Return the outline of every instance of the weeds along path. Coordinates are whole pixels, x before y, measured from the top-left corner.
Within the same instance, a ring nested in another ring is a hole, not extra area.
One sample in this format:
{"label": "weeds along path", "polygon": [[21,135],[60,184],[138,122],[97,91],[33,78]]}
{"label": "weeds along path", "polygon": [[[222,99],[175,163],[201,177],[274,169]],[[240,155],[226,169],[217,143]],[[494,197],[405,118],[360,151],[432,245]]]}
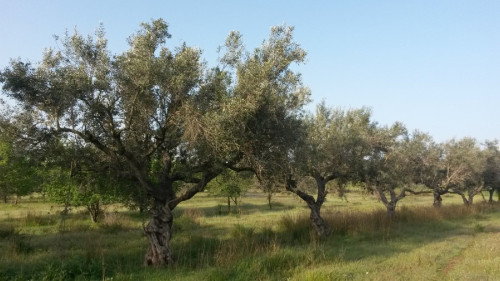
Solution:
{"label": "weeds along path", "polygon": [[456,247],[454,252],[455,254],[451,256],[451,259],[447,260],[447,262],[444,267],[441,271],[441,272],[444,276],[448,276],[448,275],[455,267],[460,265],[463,261],[466,253],[468,249],[474,247],[475,241],[470,239],[469,237],[465,237],[467,238],[463,238],[459,239],[453,243]]}
{"label": "weeds along path", "polygon": [[469,241],[468,246],[463,249],[460,254],[451,259],[441,272],[443,279],[448,280],[500,280],[500,267],[497,265],[500,264],[500,246],[498,242],[500,239],[500,232],[493,227],[488,230],[488,226],[483,233],[474,234],[473,241]]}

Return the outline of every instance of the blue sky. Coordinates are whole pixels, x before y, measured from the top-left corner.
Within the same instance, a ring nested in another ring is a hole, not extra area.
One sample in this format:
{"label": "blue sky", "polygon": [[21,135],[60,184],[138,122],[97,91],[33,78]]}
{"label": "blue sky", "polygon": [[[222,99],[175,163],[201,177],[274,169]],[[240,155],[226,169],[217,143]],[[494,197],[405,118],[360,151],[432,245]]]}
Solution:
{"label": "blue sky", "polygon": [[418,129],[431,134],[438,141],[469,136],[482,140],[500,138],[500,1],[462,0],[336,1],[274,1],[270,0],[238,1],[122,1],[115,0],[85,1],[38,0],[26,1],[0,0],[0,68],[4,68],[12,57],[38,62],[45,47],[56,46],[52,35],[62,35],[67,28],[71,32],[75,27],[83,34],[93,33],[100,22],[104,23],[111,51],[117,54],[127,48],[126,38],[138,29],[139,23],[161,17],[169,23],[172,37],[167,44],[171,47],[179,46],[182,42],[201,48],[209,65],[214,65],[217,59],[217,50],[231,30],[240,30],[249,51],[258,46],[268,36],[271,25],[285,24],[295,26],[295,38],[308,52],[307,63],[296,68],[303,76],[303,83],[311,88],[313,103],[307,108],[312,109],[315,103],[325,100],[328,105],[349,108],[365,106],[372,108],[375,120],[382,124],[389,124],[400,120],[411,130]]}

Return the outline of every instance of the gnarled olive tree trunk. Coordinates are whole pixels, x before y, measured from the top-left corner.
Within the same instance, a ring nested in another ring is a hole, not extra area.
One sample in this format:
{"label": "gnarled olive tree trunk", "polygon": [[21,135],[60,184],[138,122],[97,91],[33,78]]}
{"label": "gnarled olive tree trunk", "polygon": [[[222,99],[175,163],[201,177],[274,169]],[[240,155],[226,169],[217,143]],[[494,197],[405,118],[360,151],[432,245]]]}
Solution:
{"label": "gnarled olive tree trunk", "polygon": [[287,180],[286,189],[298,195],[301,199],[305,201],[310,209],[310,220],[313,227],[316,233],[320,237],[325,237],[329,234],[329,230],[325,222],[320,213],[322,205],[324,202],[327,194],[326,187],[326,182],[323,178],[315,177],[317,183],[318,193],[316,199],[312,196],[298,189],[296,185],[296,182],[289,177]]}
{"label": "gnarled olive tree trunk", "polygon": [[149,245],[145,258],[145,265],[152,266],[162,266],[173,263],[174,261],[170,245],[170,241],[172,236],[173,214],[168,205],[164,200],[155,199],[151,207],[150,214],[150,220],[144,228],[145,235],[148,237]]}
{"label": "gnarled olive tree trunk", "polygon": [[220,173],[211,171],[209,172],[204,172],[201,178],[190,180],[197,183],[180,195],[178,197],[173,190],[172,181],[166,181],[168,184],[161,185],[160,192],[156,193],[152,192],[153,200],[150,211],[150,220],[144,228],[144,231],[149,243],[148,249],[145,256],[145,265],[158,267],[172,264],[174,260],[170,242],[173,234],[172,225],[173,227],[173,211],[178,204],[191,198],[199,192],[203,191],[209,181]]}
{"label": "gnarled olive tree trunk", "polygon": [[406,188],[403,188],[400,194],[398,196],[396,193],[394,189],[389,187],[387,189],[390,195],[390,201],[387,197],[384,192],[384,189],[377,187],[376,189],[382,202],[386,208],[387,213],[387,217],[392,220],[396,218],[396,208],[397,204],[400,200],[406,196]]}
{"label": "gnarled olive tree trunk", "polygon": [[472,206],[473,202],[473,197],[471,197],[469,196],[468,198],[464,196],[462,196],[462,199],[465,206]]}
{"label": "gnarled olive tree trunk", "polygon": [[489,189],[489,199],[488,201],[490,204],[493,203],[493,196],[495,189],[491,189],[490,191]]}
{"label": "gnarled olive tree trunk", "polygon": [[386,204],[385,205],[387,213],[387,217],[391,219],[395,219],[396,217],[396,209],[397,201],[395,202],[391,201]]}
{"label": "gnarled olive tree trunk", "polygon": [[437,208],[441,207],[442,203],[442,195],[449,193],[449,189],[448,188],[444,188],[434,187],[432,193],[433,193],[434,203],[433,201],[433,206]]}
{"label": "gnarled olive tree trunk", "polygon": [[440,208],[442,204],[442,198],[440,192],[436,191],[434,191],[433,194],[434,199],[433,203],[433,207],[438,208]]}
{"label": "gnarled olive tree trunk", "polygon": [[308,202],[308,205],[310,209],[310,217],[311,223],[316,233],[319,237],[324,237],[328,235],[329,231],[324,220],[321,216],[320,212],[321,208],[321,205],[314,202]]}
{"label": "gnarled olive tree trunk", "polygon": [[484,186],[480,185],[474,188],[471,188],[467,190],[467,194],[455,188],[454,190],[453,188],[453,193],[460,195],[462,199],[465,206],[469,206],[468,207],[473,205],[473,200],[475,195],[482,191],[483,187]]}

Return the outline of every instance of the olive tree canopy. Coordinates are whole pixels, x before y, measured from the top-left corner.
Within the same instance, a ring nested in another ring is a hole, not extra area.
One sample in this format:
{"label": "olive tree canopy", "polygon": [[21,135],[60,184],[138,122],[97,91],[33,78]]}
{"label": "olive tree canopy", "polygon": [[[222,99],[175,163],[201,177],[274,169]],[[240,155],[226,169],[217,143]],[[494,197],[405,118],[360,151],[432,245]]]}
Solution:
{"label": "olive tree canopy", "polygon": [[129,38],[130,49],[115,56],[109,52],[103,27],[98,28],[94,36],[85,37],[77,33],[60,38],[61,50],[46,49],[42,62],[36,65],[16,59],[0,73],[0,81],[3,85],[3,94],[15,100],[24,108],[25,131],[34,140],[71,137],[92,145],[109,160],[127,164],[126,171],[137,181],[137,188],[146,191],[152,199],[150,221],[144,229],[150,244],[144,261],[149,265],[164,265],[173,261],[170,245],[173,218],[172,211],[180,202],[191,198],[227,167],[237,170],[250,170],[258,174],[265,169],[267,160],[280,158],[296,123],[296,119],[309,94],[308,89],[302,86],[300,75],[290,70],[290,64],[303,62],[306,53],[292,40],[293,28],[283,26],[273,27],[269,39],[251,53],[244,51],[240,33],[234,32],[228,36],[219,67],[208,69],[201,56],[201,51],[185,44],[173,49],[167,47],[166,41],[170,36],[166,22],[160,19],[141,24],[141,29]]}

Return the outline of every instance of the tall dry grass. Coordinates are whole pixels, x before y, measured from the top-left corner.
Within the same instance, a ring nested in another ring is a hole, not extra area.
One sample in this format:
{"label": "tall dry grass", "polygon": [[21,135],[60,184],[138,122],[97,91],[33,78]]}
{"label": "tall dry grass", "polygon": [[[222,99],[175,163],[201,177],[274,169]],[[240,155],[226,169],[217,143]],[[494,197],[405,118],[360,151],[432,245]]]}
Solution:
{"label": "tall dry grass", "polygon": [[[444,220],[451,220],[458,219],[470,216],[474,216],[500,209],[499,204],[476,204],[471,206],[457,205],[444,206],[437,208],[431,206],[427,207],[402,207],[398,209],[395,219],[390,218],[384,210],[376,210],[364,212],[360,211],[348,211],[324,212],[323,217],[332,235],[351,235],[390,231],[394,224],[410,222],[413,223],[421,223],[438,222]],[[281,230],[291,241],[304,241],[308,239],[314,239],[314,234],[310,226],[310,220],[308,214],[302,214],[298,215],[284,215],[280,221]]]}

